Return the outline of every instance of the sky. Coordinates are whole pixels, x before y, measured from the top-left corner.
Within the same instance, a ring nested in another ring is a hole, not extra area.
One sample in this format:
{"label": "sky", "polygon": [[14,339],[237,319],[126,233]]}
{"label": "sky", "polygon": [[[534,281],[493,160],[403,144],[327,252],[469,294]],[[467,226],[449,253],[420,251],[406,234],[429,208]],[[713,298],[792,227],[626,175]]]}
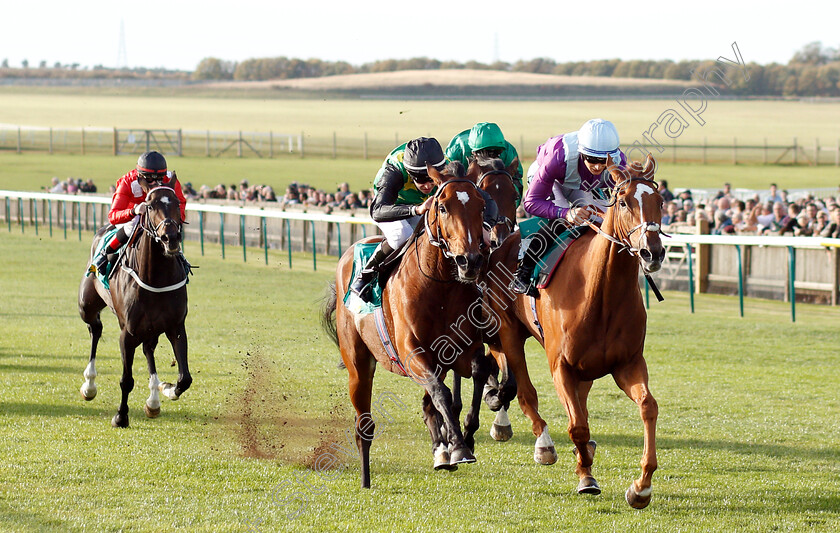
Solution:
{"label": "sky", "polygon": [[545,57],[560,62],[600,59],[716,59],[721,55],[732,58],[732,42],[736,42],[745,62],[786,63],[804,45],[817,40],[832,48],[840,48],[840,32],[836,30],[840,14],[840,2],[806,0],[774,6],[766,2],[710,0],[688,3],[668,1],[620,2],[611,0],[479,2],[428,0],[422,2],[305,0],[147,1],[99,0],[77,2],[28,0],[5,10],[3,28],[0,32],[0,58],[14,68],[26,59],[32,68],[40,63],[119,66],[193,70],[204,57],[233,61],[278,56],[348,62],[357,65],[382,59],[424,57],[448,61],[510,62]]}

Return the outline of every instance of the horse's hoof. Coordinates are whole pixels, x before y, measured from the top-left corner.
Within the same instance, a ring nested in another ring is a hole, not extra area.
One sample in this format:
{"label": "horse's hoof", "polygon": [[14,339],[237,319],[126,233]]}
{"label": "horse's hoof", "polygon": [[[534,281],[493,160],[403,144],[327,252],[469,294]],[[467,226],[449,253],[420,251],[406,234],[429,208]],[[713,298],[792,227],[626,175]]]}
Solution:
{"label": "horse's hoof", "polygon": [[625,493],[625,497],[628,504],[635,509],[643,509],[649,505],[652,494],[652,488],[648,487],[639,493],[635,491],[633,482]]}
{"label": "horse's hoof", "polygon": [[512,427],[511,425],[503,426],[493,423],[490,432],[491,437],[495,440],[500,442],[504,442],[509,440],[513,437]]}
{"label": "horse's hoof", "polygon": [[179,396],[175,392],[176,386],[173,384],[167,382],[163,382],[159,384],[158,388],[161,394],[173,401],[179,400]]}
{"label": "horse's hoof", "polygon": [[439,470],[443,469],[444,470],[453,471],[457,469],[457,464],[451,464],[451,459],[450,454],[448,450],[445,446],[441,445],[434,453],[434,469]]}
{"label": "horse's hoof", "polygon": [[586,476],[580,480],[577,490],[578,494],[584,494],[597,495],[601,494],[601,490],[597,482],[594,478],[590,476]]}
{"label": "horse's hoof", "polygon": [[548,447],[535,447],[534,458],[535,462],[539,464],[546,465],[551,465],[555,463],[558,459],[558,455],[554,446],[550,446]]}
{"label": "horse's hoof", "polygon": [[[593,440],[588,441],[588,445],[592,447],[593,452],[593,456],[594,458],[594,454],[597,447],[597,442]],[[572,450],[572,451],[576,458],[578,454],[578,451],[576,447],[575,446]]]}
{"label": "horse's hoof", "polygon": [[112,418],[111,425],[116,428],[127,428],[129,425],[129,420],[127,416],[123,417],[119,414],[117,414]]}
{"label": "horse's hoof", "polygon": [[147,418],[157,418],[159,415],[161,411],[160,407],[154,408],[149,407],[148,405],[144,403],[144,412]]}
{"label": "horse's hoof", "polygon": [[83,385],[80,389],[80,394],[85,401],[91,401],[96,397],[97,393],[97,389],[95,385],[91,386]]}
{"label": "horse's hoof", "polygon": [[466,447],[458,448],[451,452],[450,457],[450,465],[455,465],[463,463],[475,463],[476,459],[472,452]]}
{"label": "horse's hoof", "polygon": [[497,391],[493,391],[492,393],[489,393],[484,396],[484,400],[486,404],[487,404],[491,411],[495,412],[499,411],[503,406],[504,408],[504,403],[499,396]]}

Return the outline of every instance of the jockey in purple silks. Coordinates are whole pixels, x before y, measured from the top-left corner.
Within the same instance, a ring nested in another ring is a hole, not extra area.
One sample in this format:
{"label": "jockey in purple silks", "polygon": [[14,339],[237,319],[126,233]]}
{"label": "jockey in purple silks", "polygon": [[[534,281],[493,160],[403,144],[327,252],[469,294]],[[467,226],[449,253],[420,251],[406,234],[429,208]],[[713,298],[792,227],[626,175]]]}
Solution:
{"label": "jockey in purple silks", "polygon": [[619,148],[619,134],[611,122],[601,119],[592,119],[583,124],[579,131],[568,133],[551,138],[538,148],[536,160],[528,170],[528,189],[522,204],[526,212],[531,215],[547,219],[539,231],[533,234],[520,260],[515,277],[510,287],[515,293],[537,295],[531,284],[531,275],[541,254],[550,246],[559,232],[567,226],[574,226],[582,224],[591,218],[598,220],[596,213],[606,211],[606,201],[600,198],[599,188],[609,190],[614,184],[607,169],[609,158],[613,163],[624,165],[627,158]]}

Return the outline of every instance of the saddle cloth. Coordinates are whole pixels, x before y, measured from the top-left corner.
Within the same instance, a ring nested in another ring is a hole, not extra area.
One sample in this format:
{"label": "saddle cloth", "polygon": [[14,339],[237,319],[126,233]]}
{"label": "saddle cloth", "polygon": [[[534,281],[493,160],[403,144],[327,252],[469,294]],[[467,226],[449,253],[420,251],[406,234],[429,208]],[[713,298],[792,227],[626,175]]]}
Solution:
{"label": "saddle cloth", "polygon": [[[547,287],[556,269],[569,247],[581,236],[591,229],[587,226],[579,226],[566,229],[556,236],[553,243],[546,249],[538,261],[531,276],[532,281],[539,290]],[[522,241],[520,254],[524,253],[533,235],[544,225],[551,224],[551,220],[535,217],[518,222]]]}

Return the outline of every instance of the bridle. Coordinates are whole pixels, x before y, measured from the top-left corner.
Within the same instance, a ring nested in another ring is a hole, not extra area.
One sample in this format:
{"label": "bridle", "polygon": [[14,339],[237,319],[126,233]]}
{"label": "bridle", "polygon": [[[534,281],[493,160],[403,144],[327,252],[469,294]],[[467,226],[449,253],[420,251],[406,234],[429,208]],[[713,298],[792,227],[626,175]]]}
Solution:
{"label": "bridle", "polygon": [[[152,225],[151,217],[146,214],[141,219],[141,227],[146,234],[160,244],[161,240],[160,233],[161,228],[166,228],[170,226],[180,226],[173,218],[169,217],[164,218],[161,222],[156,225]],[[162,189],[176,192],[171,187],[159,186],[149,191],[149,195],[154,191]],[[147,197],[146,205],[148,209],[153,207]],[[178,201],[176,195],[176,202]]]}
{"label": "bridle", "polygon": [[[643,221],[629,230],[623,237],[619,238],[604,232],[601,228],[590,221],[586,221],[587,225],[593,229],[600,235],[610,241],[620,246],[619,253],[626,250],[633,256],[639,257],[639,249],[632,245],[630,238],[634,232],[641,230],[642,233],[651,232],[669,237],[671,237],[663,232],[659,223]],[[632,183],[640,181],[650,185],[656,190],[658,190],[658,184],[652,179],[640,176],[628,178],[615,185],[611,193],[611,198],[606,207],[613,207],[618,200],[618,195]]]}
{"label": "bridle", "polygon": [[[185,272],[185,276],[183,280],[174,284],[163,287],[155,287],[144,282],[140,278],[137,272],[123,263],[120,268],[128,273],[141,288],[154,293],[160,293],[173,291],[186,285],[190,274]],[[162,227],[165,228],[173,225],[177,226],[178,224],[173,218],[167,217],[154,227],[150,218],[148,212],[142,215],[139,227],[152,239],[156,242],[160,243],[161,239],[158,233]],[[152,204],[148,199],[148,194],[157,189],[168,189],[174,193],[174,188],[159,186],[148,192],[146,202],[147,210],[151,208]],[[176,202],[178,201],[176,195]]]}
{"label": "bridle", "polygon": [[[506,170],[502,169],[493,169],[481,174],[477,181],[476,188],[481,188],[483,182],[488,176],[497,175],[501,175],[507,177],[516,192],[516,189],[514,179],[512,175]],[[510,233],[513,233],[516,223],[507,216],[499,216],[496,221],[496,224],[503,223],[506,225]],[[517,191],[514,202],[518,201],[519,196]]]}
{"label": "bridle", "polygon": [[[439,198],[443,190],[449,185],[455,183],[467,183],[471,185],[478,191],[478,186],[471,180],[464,178],[455,178],[442,183],[434,195],[433,207],[426,212],[424,218],[424,222],[425,230],[428,236],[429,243],[434,246],[439,248],[446,258],[453,258],[454,254],[450,251],[450,247],[442,235],[439,224],[435,224],[436,232],[433,234],[429,219],[432,212],[436,215],[434,223],[438,221],[438,214]],[[480,238],[481,245],[483,245],[483,238]]]}

